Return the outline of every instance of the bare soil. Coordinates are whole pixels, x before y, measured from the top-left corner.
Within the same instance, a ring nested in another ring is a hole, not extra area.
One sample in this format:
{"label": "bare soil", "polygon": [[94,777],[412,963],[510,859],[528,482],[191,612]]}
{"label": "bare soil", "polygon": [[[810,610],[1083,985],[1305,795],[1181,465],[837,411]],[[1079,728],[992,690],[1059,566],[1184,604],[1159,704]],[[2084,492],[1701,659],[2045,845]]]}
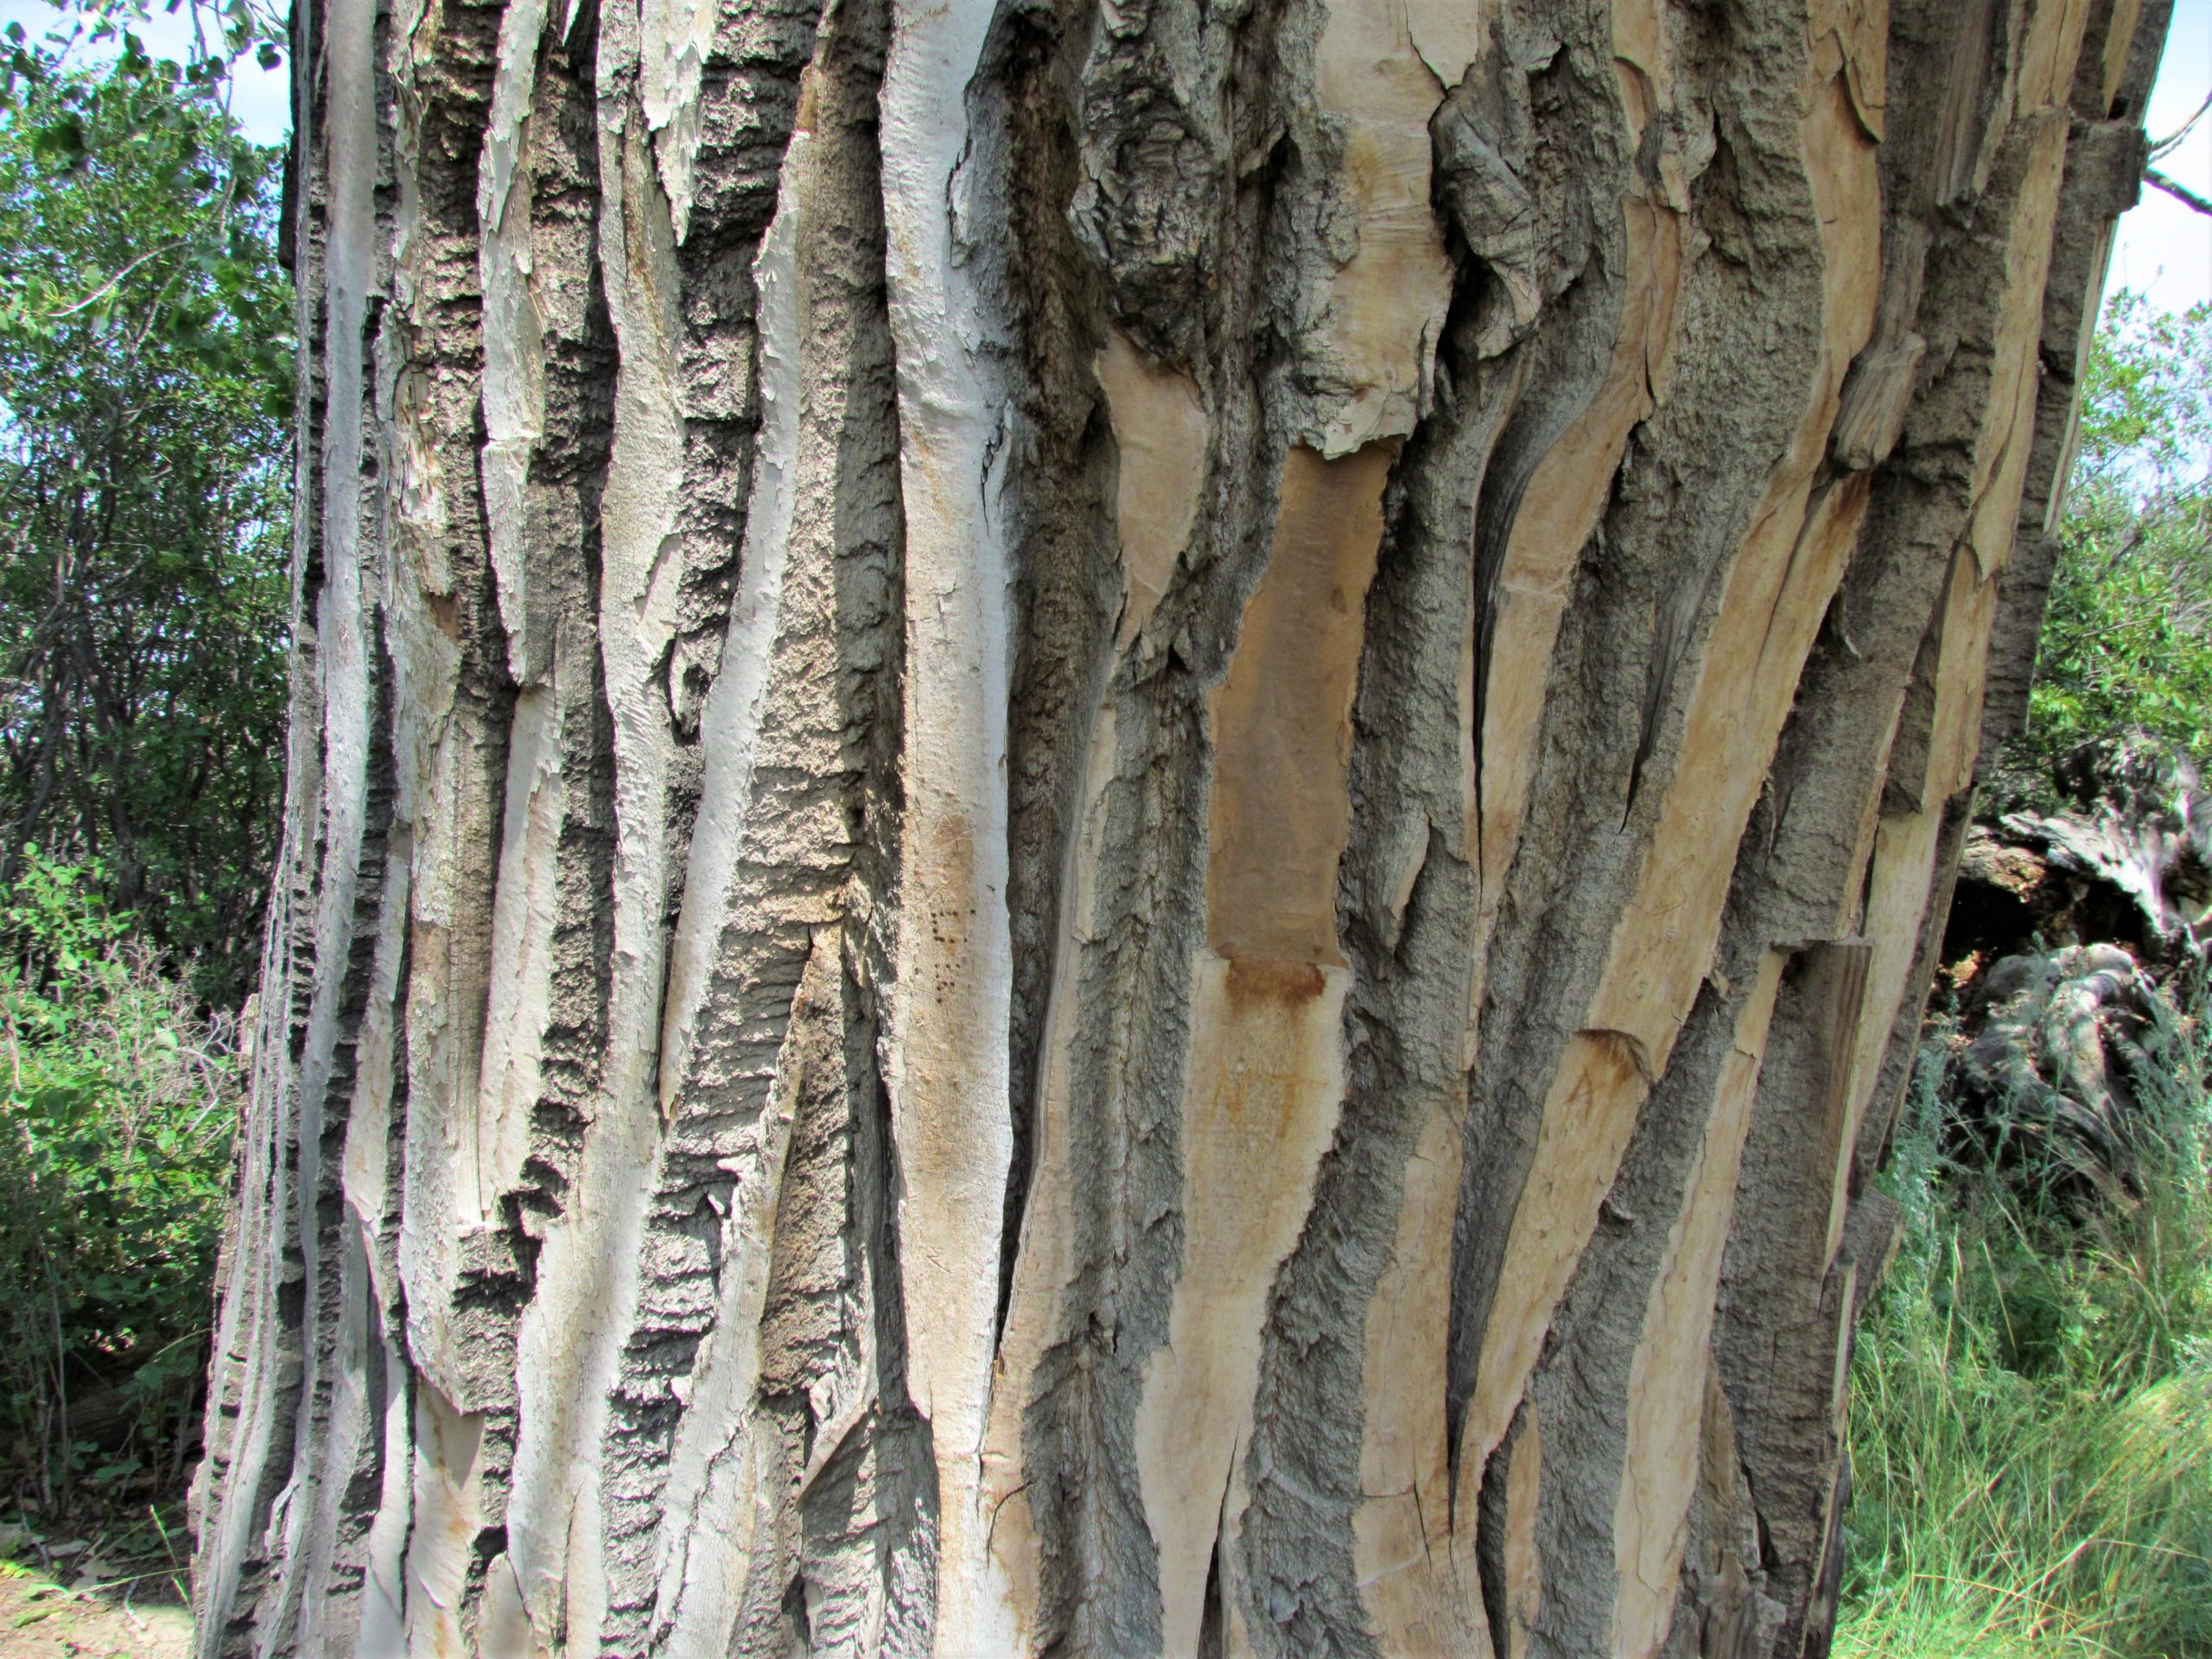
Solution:
{"label": "bare soil", "polygon": [[183,1659],[190,1653],[192,1628],[189,1612],[172,1600],[164,1605],[147,1595],[129,1593],[136,1586],[78,1592],[34,1569],[0,1562],[0,1659]]}

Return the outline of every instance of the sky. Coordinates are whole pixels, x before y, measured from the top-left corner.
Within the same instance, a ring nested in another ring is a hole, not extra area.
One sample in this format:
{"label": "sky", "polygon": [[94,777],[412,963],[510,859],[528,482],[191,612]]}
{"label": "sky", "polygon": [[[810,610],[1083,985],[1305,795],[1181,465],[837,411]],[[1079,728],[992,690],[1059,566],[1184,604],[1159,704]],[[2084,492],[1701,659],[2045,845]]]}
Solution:
{"label": "sky", "polygon": [[[290,127],[289,63],[271,72],[260,69],[250,58],[237,67],[230,92],[232,111],[250,137],[264,144],[281,141]],[[152,55],[182,60],[187,54],[191,39],[188,7],[181,4],[175,14],[164,14],[160,9],[166,0],[150,0],[156,15],[137,30]],[[75,14],[42,0],[0,0],[0,27],[18,21],[34,40],[60,26],[66,27]],[[79,49],[89,54],[100,49],[86,46]],[[275,0],[281,16],[285,0]]]}
{"label": "sky", "polygon": [[[2212,219],[2146,183],[2140,205],[2123,216],[2107,281],[2107,291],[2125,287],[2145,295],[2163,309],[2177,311],[2212,299]],[[2212,92],[2212,0],[2177,0],[2164,53],[2145,123],[2154,143],[2180,129]],[[2200,195],[2212,200],[2212,112],[2209,112],[2176,150],[2157,164],[2160,170]]]}
{"label": "sky", "polygon": [[[2160,308],[2177,311],[2212,300],[2212,219],[2146,184],[2141,204],[2123,217],[2107,282],[2108,291],[2125,287],[2146,295]],[[2161,71],[2152,93],[2146,124],[2154,143],[2179,130],[2212,91],[2212,0],[2177,0]],[[280,141],[289,129],[289,66],[264,72],[248,60],[233,77],[232,107],[249,136],[266,143]],[[2158,164],[2163,172],[2198,194],[2212,200],[2212,113],[2209,113],[2181,145]],[[181,57],[188,39],[188,25],[181,10],[177,15],[156,15],[140,32],[154,54]],[[0,24],[18,20],[35,35],[48,30],[65,15],[46,0],[0,0]]]}

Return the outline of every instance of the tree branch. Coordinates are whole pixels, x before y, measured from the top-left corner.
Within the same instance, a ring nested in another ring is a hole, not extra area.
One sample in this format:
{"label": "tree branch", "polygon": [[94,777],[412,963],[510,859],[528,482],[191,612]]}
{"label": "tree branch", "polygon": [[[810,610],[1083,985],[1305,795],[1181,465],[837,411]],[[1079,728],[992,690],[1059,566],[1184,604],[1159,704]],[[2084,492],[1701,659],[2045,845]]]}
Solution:
{"label": "tree branch", "polygon": [[2166,137],[2155,143],[2151,149],[2150,158],[2155,161],[2162,158],[2181,144],[2199,121],[2212,107],[2212,92],[2208,92],[2207,97],[2182,126]]}
{"label": "tree branch", "polygon": [[2146,181],[2171,195],[2198,213],[2212,217],[2212,202],[2188,189],[2154,168],[2145,168],[2144,176]]}

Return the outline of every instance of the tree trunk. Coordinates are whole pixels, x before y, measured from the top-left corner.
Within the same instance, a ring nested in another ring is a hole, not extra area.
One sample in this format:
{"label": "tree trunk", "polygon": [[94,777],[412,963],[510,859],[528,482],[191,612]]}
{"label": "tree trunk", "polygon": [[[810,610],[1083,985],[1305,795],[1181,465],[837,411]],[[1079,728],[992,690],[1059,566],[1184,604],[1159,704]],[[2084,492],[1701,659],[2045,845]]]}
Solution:
{"label": "tree trunk", "polygon": [[1840,1572],[1842,1387],[1853,1318],[1894,1240],[1895,1211],[1872,1186],[1909,1064],[1979,752],[2023,707],[2077,385],[2115,213],[2133,198],[2166,0],[302,0],[294,245],[304,350],[290,791],[196,1507],[200,1641],[206,1654],[1822,1654]]}

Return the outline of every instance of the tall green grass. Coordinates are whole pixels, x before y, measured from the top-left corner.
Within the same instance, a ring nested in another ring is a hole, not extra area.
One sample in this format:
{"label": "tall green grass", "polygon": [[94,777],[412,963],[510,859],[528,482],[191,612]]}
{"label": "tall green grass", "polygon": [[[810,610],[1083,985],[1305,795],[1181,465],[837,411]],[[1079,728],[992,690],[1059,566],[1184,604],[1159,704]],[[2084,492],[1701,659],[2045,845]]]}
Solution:
{"label": "tall green grass", "polygon": [[[1941,1030],[1924,1049],[1888,1181],[1908,1217],[1903,1246],[1863,1325],[1852,1372],[1850,1440],[1856,1492],[1847,1520],[1847,1567],[1836,1653],[1905,1659],[2002,1659],[2016,1655],[2171,1659],[2212,1655],[2212,1111],[2202,1018],[2168,1017],[2152,1035],[2150,1073],[2135,1080],[2145,1103],[2139,1206],[2130,1213],[2069,1214],[2036,1195],[2032,1179],[1958,1165],[1944,1158],[1942,1073],[1950,1036]],[[2184,1000],[2200,1017],[2206,1001],[2201,982]]]}

